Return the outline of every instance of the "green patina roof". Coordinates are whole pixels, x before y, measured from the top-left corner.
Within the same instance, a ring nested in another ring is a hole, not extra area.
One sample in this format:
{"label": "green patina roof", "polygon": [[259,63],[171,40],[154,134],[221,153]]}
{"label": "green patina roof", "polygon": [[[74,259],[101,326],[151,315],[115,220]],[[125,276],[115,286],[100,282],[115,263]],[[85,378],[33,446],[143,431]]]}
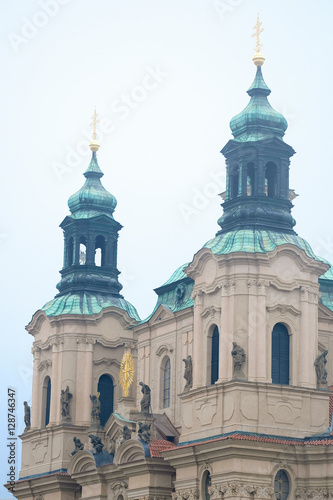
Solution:
{"label": "green patina roof", "polygon": [[186,263],[178,268],[176,270],[172,275],[162,286],[168,285],[176,282],[182,279],[187,278],[187,276],[184,271],[184,270],[189,264],[190,263]]}
{"label": "green patina roof", "polygon": [[251,98],[250,102],[242,112],[233,117],[230,123],[230,127],[235,140],[240,142],[255,141],[275,137],[282,139],[288,125],[286,120],[283,115],[272,108],[267,98],[271,91],[264,81],[262,74],[261,67],[258,65],[256,75],[254,81],[247,92]]}
{"label": "green patina roof", "polygon": [[83,187],[69,198],[68,203],[69,208],[72,214],[70,217],[76,219],[85,219],[97,216],[103,214],[113,218],[113,213],[117,204],[116,198],[103,187],[100,180],[103,174],[99,167],[97,160],[96,152],[93,152],[91,161],[88,168],[84,174],[86,181]]}
{"label": "green patina roof", "polygon": [[[141,324],[148,322],[160,306],[162,305],[174,313],[193,306],[194,304],[193,300],[191,296],[194,282],[184,273],[184,269],[188,266],[188,262],[178,268],[166,282],[162,286],[155,290],[158,294],[158,299],[154,309],[148,317],[141,321]],[[185,288],[185,293],[183,298],[179,301],[176,293],[177,285],[182,283]]]}
{"label": "green patina roof", "polygon": [[289,244],[295,245],[304,251],[311,258],[313,258],[319,261],[324,261],[315,255],[310,245],[303,239],[295,234],[281,233],[270,231],[246,229],[244,230],[236,230],[217,236],[205,244],[202,248],[210,248],[213,254],[219,255],[222,254],[229,254],[235,252],[260,253],[266,253],[272,251],[278,246]]}
{"label": "green patina roof", "polygon": [[140,318],[134,306],[127,302],[124,298],[109,296],[101,294],[85,292],[75,294],[69,293],[55,298],[44,305],[42,309],[48,317],[66,314],[90,315],[97,314],[103,309],[110,307],[115,307],[127,312],[130,317],[140,322]]}

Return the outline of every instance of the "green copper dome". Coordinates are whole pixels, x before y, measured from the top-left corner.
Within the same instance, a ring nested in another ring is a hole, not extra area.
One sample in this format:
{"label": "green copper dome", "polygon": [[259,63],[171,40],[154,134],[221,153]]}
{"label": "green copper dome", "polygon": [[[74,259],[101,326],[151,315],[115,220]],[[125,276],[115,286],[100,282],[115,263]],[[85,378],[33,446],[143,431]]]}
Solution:
{"label": "green copper dome", "polygon": [[91,161],[88,168],[84,174],[86,181],[81,189],[70,197],[68,201],[68,205],[73,217],[78,219],[83,218],[88,218],[103,214],[111,218],[117,204],[117,199],[102,186],[100,178],[104,175],[100,169],[97,160],[96,152],[93,151]]}
{"label": "green copper dome", "polygon": [[282,139],[286,130],[288,125],[286,120],[281,113],[274,110],[268,102],[267,97],[271,92],[264,80],[262,75],[261,66],[258,66],[254,81],[247,92],[251,98],[250,102],[242,112],[233,117],[230,123],[230,127],[235,140],[240,142],[255,141],[275,137]]}

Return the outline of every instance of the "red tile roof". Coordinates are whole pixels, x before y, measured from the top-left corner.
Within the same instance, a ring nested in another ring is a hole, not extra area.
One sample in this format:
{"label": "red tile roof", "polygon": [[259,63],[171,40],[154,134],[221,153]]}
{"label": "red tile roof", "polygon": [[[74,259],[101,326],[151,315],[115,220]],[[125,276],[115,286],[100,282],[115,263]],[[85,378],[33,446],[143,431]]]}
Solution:
{"label": "red tile roof", "polygon": [[161,454],[161,452],[176,448],[175,444],[169,441],[163,440],[152,440],[149,445],[150,453],[151,453],[151,457],[156,458],[163,458]]}
{"label": "red tile roof", "polygon": [[180,444],[177,448],[184,448],[194,446],[221,441],[228,440],[238,440],[260,442],[265,442],[267,443],[278,444],[300,446],[304,446],[333,445],[333,439],[328,437],[324,437],[321,439],[297,440],[290,438],[263,436],[250,435],[235,433],[227,436],[222,436],[217,438],[204,440],[197,442],[190,443],[183,445]]}

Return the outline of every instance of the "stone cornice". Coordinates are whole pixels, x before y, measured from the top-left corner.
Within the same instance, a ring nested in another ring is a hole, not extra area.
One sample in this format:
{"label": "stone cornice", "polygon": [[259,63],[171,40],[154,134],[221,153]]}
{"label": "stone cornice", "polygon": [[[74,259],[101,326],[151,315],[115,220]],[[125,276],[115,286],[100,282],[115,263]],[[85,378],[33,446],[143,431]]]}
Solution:
{"label": "stone cornice", "polygon": [[266,307],[266,310],[271,313],[277,311],[281,314],[284,315],[288,313],[290,313],[296,317],[301,314],[301,311],[295,308],[294,306],[285,304],[274,304],[276,305]]}
{"label": "stone cornice", "polygon": [[118,360],[119,359],[102,357],[103,358],[100,358],[92,361],[94,365],[104,364],[107,366],[115,365],[120,368],[121,362]]}

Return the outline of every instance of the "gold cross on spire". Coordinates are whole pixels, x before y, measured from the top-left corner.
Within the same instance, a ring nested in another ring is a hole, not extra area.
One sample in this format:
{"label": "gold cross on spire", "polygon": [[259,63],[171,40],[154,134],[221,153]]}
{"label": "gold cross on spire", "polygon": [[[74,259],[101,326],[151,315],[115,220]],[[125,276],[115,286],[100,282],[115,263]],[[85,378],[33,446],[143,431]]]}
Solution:
{"label": "gold cross on spire", "polygon": [[92,117],[92,121],[90,125],[93,127],[93,136],[92,140],[89,145],[90,149],[93,151],[97,151],[99,148],[99,144],[97,140],[96,139],[96,126],[99,121],[97,112],[96,111],[96,107],[95,105],[94,113]]}
{"label": "gold cross on spire", "polygon": [[93,139],[95,142],[96,138],[96,126],[99,121],[97,112],[96,111],[96,107],[95,105],[94,113],[92,117],[92,121],[90,125],[93,127]]}
{"label": "gold cross on spire", "polygon": [[254,27],[255,32],[252,34],[252,38],[256,37],[256,52],[253,58],[254,64],[257,66],[262,66],[265,60],[265,59],[261,53],[261,49],[262,45],[260,42],[260,35],[264,30],[264,28],[261,28],[262,24],[263,23],[259,21],[259,13],[257,16],[257,21]]}
{"label": "gold cross on spire", "polygon": [[252,34],[252,38],[256,37],[256,52],[260,52],[262,45],[260,42],[260,35],[264,30],[264,28],[261,28],[262,22],[259,21],[259,13],[257,16],[257,22],[255,26],[254,25],[255,33]]}

